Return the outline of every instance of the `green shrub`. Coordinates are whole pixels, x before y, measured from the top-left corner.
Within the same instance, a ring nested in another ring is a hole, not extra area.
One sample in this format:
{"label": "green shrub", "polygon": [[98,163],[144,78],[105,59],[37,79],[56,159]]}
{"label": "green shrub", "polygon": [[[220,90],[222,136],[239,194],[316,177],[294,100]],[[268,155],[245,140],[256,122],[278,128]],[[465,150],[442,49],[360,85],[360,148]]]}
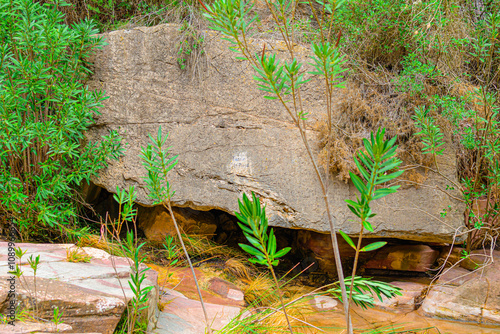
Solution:
{"label": "green shrub", "polygon": [[116,158],[121,154],[120,139],[116,132],[112,132],[99,143],[88,143],[83,133],[94,123],[93,117],[104,98],[103,92],[91,92],[84,83],[90,73],[88,57],[92,51],[104,45],[102,37],[92,37],[96,32],[93,24],[87,20],[69,27],[63,23],[64,17],[57,9],[63,2],[43,5],[31,0],[0,0],[0,216],[5,220],[14,220],[18,223],[21,234],[25,236],[43,231],[40,227],[63,230],[65,225],[75,220],[77,210],[74,198],[76,189],[83,180],[88,180],[107,164],[107,158]]}

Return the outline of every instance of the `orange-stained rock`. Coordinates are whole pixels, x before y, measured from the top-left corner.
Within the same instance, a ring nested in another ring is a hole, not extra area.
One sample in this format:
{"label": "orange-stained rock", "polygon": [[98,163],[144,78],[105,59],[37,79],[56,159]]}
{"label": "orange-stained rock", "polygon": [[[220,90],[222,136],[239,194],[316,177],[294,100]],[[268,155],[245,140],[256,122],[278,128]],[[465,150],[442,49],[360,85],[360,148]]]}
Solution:
{"label": "orange-stained rock", "polygon": [[455,264],[461,260],[463,248],[455,246],[451,249],[451,246],[446,246],[442,248],[442,249],[437,260],[437,264],[440,266],[444,264],[446,261],[446,267],[449,267]]}
{"label": "orange-stained rock", "polygon": [[[168,211],[162,206],[157,206],[153,207],[139,207],[137,222],[140,229],[142,229],[148,239],[161,242],[165,240],[165,235],[175,235],[176,233],[173,221]],[[187,208],[182,208],[174,207],[173,209],[176,220],[184,233],[189,234],[197,234],[212,237],[217,228],[215,218],[210,212],[198,211]]]}
{"label": "orange-stained rock", "polygon": [[242,302],[242,306],[244,303],[244,294],[238,287],[233,284],[218,277],[213,277],[215,278],[210,279],[208,283],[208,289],[213,292],[223,297]]}
{"label": "orange-stained rock", "polygon": [[[327,272],[331,276],[337,275],[331,238],[330,234],[314,232],[315,231],[300,230],[297,235],[297,246],[307,251],[312,252],[314,259],[307,259],[308,263],[315,261],[323,271]],[[355,255],[354,249],[339,235],[337,235],[337,239],[342,260],[347,266],[351,266]],[[375,252],[364,252],[360,254],[360,264],[369,258],[374,256]],[[383,240],[379,239],[366,238],[362,240],[362,246],[373,242]],[[352,238],[355,244],[357,244],[357,238]]]}
{"label": "orange-stained rock", "polygon": [[381,269],[405,271],[409,271],[424,272],[430,269],[435,262],[440,252],[426,245],[398,245],[396,246],[390,246],[381,248],[376,254],[373,259],[369,260],[365,265],[365,269]]}

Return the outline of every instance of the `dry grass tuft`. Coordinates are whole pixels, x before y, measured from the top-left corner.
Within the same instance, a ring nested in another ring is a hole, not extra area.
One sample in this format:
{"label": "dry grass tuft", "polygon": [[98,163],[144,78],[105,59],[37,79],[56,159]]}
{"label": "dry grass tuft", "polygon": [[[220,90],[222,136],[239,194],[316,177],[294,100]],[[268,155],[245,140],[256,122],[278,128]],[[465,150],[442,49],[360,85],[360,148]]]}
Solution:
{"label": "dry grass tuft", "polygon": [[242,260],[235,258],[230,258],[225,262],[224,267],[224,271],[241,279],[246,279],[247,281],[251,281],[250,273],[253,271],[253,268],[246,264],[244,260]]}
{"label": "dry grass tuft", "polygon": [[[248,309],[244,312],[247,316],[241,319],[235,319],[219,333],[288,333],[288,326],[284,313],[280,310],[281,306],[271,279],[262,275],[252,281],[247,287],[245,291],[246,297],[253,296],[255,299]],[[310,305],[308,298],[301,298],[311,292],[312,288],[301,286],[289,286],[283,288],[284,294],[284,304],[295,301],[286,307],[289,319],[296,332],[305,333],[316,333],[319,331],[307,323],[307,319],[315,312]]]}
{"label": "dry grass tuft", "polygon": [[319,156],[319,162],[326,166],[328,153],[330,154],[329,171],[339,179],[346,182],[350,179],[349,172],[358,173],[353,158],[358,151],[363,149],[363,139],[369,138],[371,132],[379,128],[386,128],[387,137],[398,136],[398,157],[408,164],[427,164],[431,161],[426,161],[426,157],[421,154],[421,145],[418,139],[413,136],[416,131],[411,118],[415,107],[428,104],[428,101],[419,97],[397,92],[392,82],[393,74],[387,71],[373,72],[366,70],[349,80],[346,88],[339,97],[340,101],[334,120],[332,137],[328,145],[328,127],[326,119],[317,122],[315,128],[319,134],[321,152]]}
{"label": "dry grass tuft", "polygon": [[81,248],[77,247],[76,248],[72,247],[73,248],[68,248],[66,251],[67,256],[66,260],[69,262],[77,263],[81,262],[88,263],[92,260],[92,256],[90,256],[86,253]]}
{"label": "dry grass tuft", "polygon": [[272,278],[265,274],[261,274],[246,283],[248,284],[242,289],[245,294],[245,300],[251,305],[261,306],[264,305],[272,305],[279,302],[279,297],[273,293],[275,290],[275,286]]}
{"label": "dry grass tuft", "polygon": [[210,239],[206,236],[202,235],[183,235],[183,240],[186,246],[188,253],[193,257],[201,257],[205,258],[214,257],[219,257],[224,259],[235,258],[242,258],[242,253],[240,250],[229,247],[225,245],[218,244]]}
{"label": "dry grass tuft", "polygon": [[77,244],[78,247],[91,247],[103,250],[111,254],[111,255],[122,256],[123,254],[122,250],[119,245],[114,244],[99,236],[95,235],[89,235],[84,236],[80,238]]}

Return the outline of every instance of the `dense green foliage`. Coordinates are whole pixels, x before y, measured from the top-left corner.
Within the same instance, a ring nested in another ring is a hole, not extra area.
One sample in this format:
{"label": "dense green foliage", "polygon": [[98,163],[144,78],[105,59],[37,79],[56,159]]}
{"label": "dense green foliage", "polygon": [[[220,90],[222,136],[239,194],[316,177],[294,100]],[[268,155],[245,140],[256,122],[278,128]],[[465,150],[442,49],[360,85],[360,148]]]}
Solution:
{"label": "dense green foliage", "polygon": [[120,152],[119,137],[114,131],[98,144],[87,142],[84,133],[93,122],[93,118],[104,97],[103,92],[91,92],[84,83],[90,72],[86,59],[93,50],[103,45],[102,38],[92,37],[96,32],[92,23],[85,21],[69,27],[63,23],[63,15],[55,8],[65,4],[42,5],[31,0],[1,0],[0,5],[0,214],[3,221],[16,221],[23,235],[41,232],[40,227],[60,228],[76,219],[77,211],[75,190],[83,180],[88,180],[106,165],[107,158],[118,158]]}

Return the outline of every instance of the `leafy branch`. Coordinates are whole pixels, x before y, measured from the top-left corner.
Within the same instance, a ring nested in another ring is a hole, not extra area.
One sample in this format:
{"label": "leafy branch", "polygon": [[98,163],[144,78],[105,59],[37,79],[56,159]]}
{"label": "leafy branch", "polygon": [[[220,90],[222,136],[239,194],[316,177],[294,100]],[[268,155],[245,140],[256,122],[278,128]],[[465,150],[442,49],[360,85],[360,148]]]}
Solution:
{"label": "leafy branch", "polygon": [[192,273],[203,310],[208,333],[212,333],[210,324],[201,292],[191,260],[184,243],[181,232],[173,212],[171,204],[171,199],[175,192],[171,188],[168,178],[168,172],[177,164],[178,155],[172,155],[169,151],[172,147],[166,147],[166,141],[169,135],[163,136],[161,127],[160,125],[156,139],[149,135],[149,139],[153,142],[142,148],[140,157],[147,171],[147,175],[144,179],[146,183],[146,186],[149,191],[148,195],[154,202],[154,204],[162,204],[169,212],[177,233],[178,238]]}
{"label": "leafy branch", "polygon": [[243,194],[243,200],[238,202],[240,212],[235,212],[236,216],[239,220],[238,224],[242,230],[250,245],[240,243],[239,246],[246,252],[255,257],[249,259],[250,263],[266,265],[272,274],[279,295],[280,301],[290,332],[293,333],[293,331],[283,300],[281,289],[273,267],[279,264],[279,258],[287,254],[291,249],[289,246],[278,251],[277,248],[276,238],[272,228],[268,230],[268,221],[265,210],[265,207],[261,207],[260,201],[252,191],[252,201],[248,198],[246,194]]}
{"label": "leafy branch", "polygon": [[[255,79],[259,88],[266,94],[265,98],[279,101],[282,105],[298,130],[312,165],[322,192],[331,236],[336,267],[344,299],[348,298],[337,239],[335,221],[332,216],[328,196],[328,172],[324,177],[309,143],[306,128],[308,112],[304,107],[300,92],[302,87],[308,80],[304,78],[301,62],[295,57],[293,37],[296,6],[298,2],[293,0],[279,0],[275,2],[265,1],[286,45],[290,58],[289,62],[277,60],[275,55],[266,55],[265,45],[259,52],[252,50],[248,42],[253,30],[252,25],[258,17],[254,14],[252,1],[236,0],[217,0],[211,5],[203,4],[202,0],[198,0],[206,11],[205,16],[212,24],[211,28],[221,32],[224,40],[229,41],[232,45],[230,49],[240,54],[237,59],[250,61],[256,72]],[[328,117],[329,135],[329,141],[332,137],[332,115],[333,111],[332,104],[333,87],[342,87],[342,59],[336,49],[338,42],[334,47],[327,39],[331,35],[322,33],[331,29],[324,20],[318,20],[322,37],[322,42],[313,44],[313,50],[315,55],[312,59],[316,70],[309,74],[320,76],[325,83],[326,105],[326,112]],[[352,334],[352,326],[347,315],[346,322],[348,333]],[[344,303],[344,314],[349,315],[349,305]],[[337,7],[332,3],[331,10]],[[326,14],[321,17],[326,19]],[[326,171],[330,170],[327,165]]]}
{"label": "leafy branch", "polygon": [[[375,135],[371,133],[370,140],[365,139],[363,140],[366,153],[361,151],[353,158],[362,177],[350,172],[350,177],[354,184],[360,195],[356,197],[356,201],[350,200],[345,200],[350,211],[360,219],[361,227],[356,246],[348,235],[341,231],[341,235],[352,248],[356,250],[350,286],[354,286],[358,261],[360,252],[366,252],[378,249],[386,245],[386,242],[377,242],[361,247],[364,230],[366,228],[370,233],[374,231],[373,227],[369,220],[375,216],[370,206],[371,202],[396,192],[400,186],[380,187],[379,185],[390,181],[400,176],[405,171],[397,169],[402,162],[395,157],[397,147],[395,143],[397,136],[389,140],[384,140],[385,129],[379,129]],[[353,297],[353,289],[350,289],[349,298],[349,304]]]}

